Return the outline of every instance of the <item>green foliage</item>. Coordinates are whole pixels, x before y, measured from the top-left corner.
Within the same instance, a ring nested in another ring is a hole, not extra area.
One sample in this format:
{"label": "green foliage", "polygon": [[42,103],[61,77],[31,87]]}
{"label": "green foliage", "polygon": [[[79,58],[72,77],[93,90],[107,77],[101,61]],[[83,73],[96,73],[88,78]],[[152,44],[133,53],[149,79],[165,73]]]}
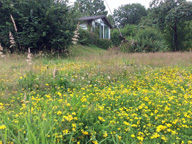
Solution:
{"label": "green foliage", "polygon": [[182,50],[191,51],[192,49],[192,20],[190,21],[184,22],[183,24],[179,25],[178,32],[179,30],[179,37],[180,41],[179,46],[180,48],[181,46]]}
{"label": "green foliage", "polygon": [[[125,28],[120,29],[123,36],[130,37],[134,37],[136,34],[138,30],[138,26],[136,25],[129,25],[129,24],[124,27]],[[115,46],[119,46],[121,42],[121,39],[119,37],[120,34],[118,29],[114,29],[113,31],[112,29],[111,35],[111,39],[112,41]]]}
{"label": "green foliage", "polygon": [[[165,51],[169,51],[168,46],[166,43],[165,37],[158,29],[150,27],[143,28],[135,25],[126,25],[124,28],[120,29],[123,36],[126,37],[127,40],[129,40],[129,43],[124,43],[121,48],[121,51],[126,52],[150,52]],[[121,40],[119,37],[119,31],[116,29],[112,31],[111,35],[111,39],[113,43],[115,46],[119,46],[121,44]]]}
{"label": "green foliage", "polygon": [[139,27],[136,25],[128,25],[130,24],[127,25],[122,29],[121,30],[122,35],[129,36],[130,36],[134,37],[138,32]]}
{"label": "green foliage", "polygon": [[119,8],[114,10],[114,16],[116,21],[119,25],[119,27],[123,27],[128,24],[139,24],[140,21],[142,17],[147,15],[147,11],[146,11],[145,7],[140,4],[136,3],[137,4],[128,4],[120,6]]}
{"label": "green foliage", "polygon": [[120,40],[119,35],[120,35],[118,29],[113,29],[111,32],[111,39],[113,43],[115,46],[119,46],[121,42],[121,38]]}
{"label": "green foliage", "polygon": [[182,39],[183,38],[179,39],[179,35],[178,28],[181,23],[186,21],[192,18],[192,8],[191,10],[192,5],[191,3],[186,1],[187,0],[172,0],[166,1],[160,0],[153,0],[151,4],[151,8],[152,14],[151,12],[151,17],[153,20],[162,30],[163,31],[166,29],[171,29],[170,34],[172,37],[173,41],[170,41],[171,44],[172,42],[172,50],[179,51],[177,50],[182,50],[182,47],[179,46],[179,44]]}
{"label": "green foliage", "polygon": [[87,16],[100,15],[104,15],[106,16],[108,12],[106,10],[106,6],[105,8],[104,1],[102,0],[78,0],[75,2],[75,6],[76,10],[80,12],[82,16]]}
{"label": "green foliage", "polygon": [[76,0],[75,5],[76,10],[79,11],[80,15],[83,16],[88,16],[91,10],[91,0]]}
{"label": "green foliage", "polygon": [[161,32],[153,28],[148,28],[144,29],[140,29],[137,33],[135,37],[130,39],[129,37],[130,43],[126,43],[122,46],[121,51],[128,52],[156,52],[158,51],[163,52],[168,51],[168,46],[165,41],[165,39]]}
{"label": "green foliage", "polygon": [[150,28],[142,29],[141,29],[137,32],[136,37],[136,38],[143,39],[148,39],[146,38],[153,40],[158,40],[163,41],[164,39],[163,35],[160,33],[162,32],[160,32],[156,29],[152,28],[148,27]]}
{"label": "green foliage", "polygon": [[112,15],[109,14],[107,17],[107,19],[108,19],[110,23],[113,27],[113,28],[117,27],[115,26],[115,22]]}
{"label": "green foliage", "polygon": [[[0,40],[3,46],[9,47],[8,31],[11,31],[17,43],[17,51],[25,51],[29,48],[33,48],[33,51],[42,50],[52,50],[65,51],[71,43],[71,40],[73,36],[73,32],[75,29],[75,22],[73,17],[73,13],[67,5],[67,1],[62,2],[51,0],[35,0],[31,1],[25,0],[19,0],[13,1],[7,0],[3,0],[3,6],[0,10],[0,17],[3,17],[3,21],[0,22]],[[16,24],[18,32],[14,32],[14,27],[9,14],[12,14]]]}
{"label": "green foliage", "polygon": [[80,33],[79,38],[79,39],[78,43],[84,45],[94,45],[98,43],[99,37],[98,35],[92,32],[87,31],[82,29],[79,29],[79,35]]}
{"label": "green foliage", "polygon": [[94,45],[100,48],[104,49],[108,49],[113,44],[111,40],[107,39],[100,39],[98,35],[96,33],[87,31],[82,29],[79,30],[80,36],[79,34],[79,39],[78,43],[84,45]]}
{"label": "green foliage", "polygon": [[90,15],[105,15],[105,17],[108,13],[108,11],[106,11],[106,6],[105,8],[104,0],[93,0],[92,5],[91,11]]}
{"label": "green foliage", "polygon": [[150,8],[149,10],[148,8],[148,12],[147,16],[142,17],[140,22],[139,25],[139,26],[143,28],[150,27],[156,28],[159,29],[158,23],[157,25],[155,21],[154,23],[154,18],[153,20],[151,15],[152,15]]}

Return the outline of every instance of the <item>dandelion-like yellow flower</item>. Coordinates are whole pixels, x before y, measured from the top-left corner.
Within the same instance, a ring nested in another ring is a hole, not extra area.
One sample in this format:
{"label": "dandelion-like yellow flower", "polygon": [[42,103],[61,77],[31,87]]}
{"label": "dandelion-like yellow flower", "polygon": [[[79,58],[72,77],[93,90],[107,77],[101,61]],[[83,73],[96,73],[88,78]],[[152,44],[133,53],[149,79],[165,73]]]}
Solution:
{"label": "dandelion-like yellow flower", "polygon": [[103,117],[98,116],[98,119],[104,122],[106,121],[104,120]]}
{"label": "dandelion-like yellow flower", "polygon": [[136,136],[133,134],[130,136],[133,138]]}
{"label": "dandelion-like yellow flower", "polygon": [[108,136],[107,131],[105,131],[103,135],[104,138]]}
{"label": "dandelion-like yellow flower", "polygon": [[63,130],[63,134],[65,134],[69,133],[69,130],[65,129],[67,130]]}
{"label": "dandelion-like yellow flower", "polygon": [[57,113],[57,115],[61,115],[62,113],[63,112],[59,110]]}
{"label": "dandelion-like yellow flower", "polygon": [[0,131],[2,129],[3,130],[7,127],[5,125],[1,125],[0,127]]}
{"label": "dandelion-like yellow flower", "polygon": [[126,125],[129,126],[129,123],[125,121],[122,123]]}
{"label": "dandelion-like yellow flower", "polygon": [[137,139],[141,141],[143,141],[145,139],[141,136],[137,136]]}
{"label": "dandelion-like yellow flower", "polygon": [[98,142],[96,141],[92,141],[93,144],[98,144]]}
{"label": "dandelion-like yellow flower", "polygon": [[82,134],[85,135],[89,135],[89,133],[87,131],[81,130]]}

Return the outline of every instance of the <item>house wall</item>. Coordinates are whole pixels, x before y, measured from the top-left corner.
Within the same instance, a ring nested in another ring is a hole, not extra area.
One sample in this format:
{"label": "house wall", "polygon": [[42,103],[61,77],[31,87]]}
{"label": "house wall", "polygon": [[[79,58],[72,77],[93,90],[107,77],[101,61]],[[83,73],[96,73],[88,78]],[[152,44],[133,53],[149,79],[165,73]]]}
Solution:
{"label": "house wall", "polygon": [[98,19],[94,21],[102,25],[103,31],[102,35],[103,33],[102,37],[99,38],[104,38],[105,37],[104,28],[106,25],[108,28],[108,38],[110,39],[111,36],[109,35],[111,34],[110,31],[110,27],[108,27],[102,19]]}
{"label": "house wall", "polygon": [[[92,28],[91,26],[91,30],[92,32],[95,27],[96,27],[96,23],[99,23],[102,27],[102,31],[103,31],[101,36],[100,34],[100,38],[104,38],[105,37],[104,28],[106,25],[108,27],[108,36],[109,40],[111,36],[110,35],[110,29],[104,22],[102,19],[98,19],[96,20],[91,22]],[[85,30],[88,30],[88,24],[85,22],[82,23],[78,26]]]}

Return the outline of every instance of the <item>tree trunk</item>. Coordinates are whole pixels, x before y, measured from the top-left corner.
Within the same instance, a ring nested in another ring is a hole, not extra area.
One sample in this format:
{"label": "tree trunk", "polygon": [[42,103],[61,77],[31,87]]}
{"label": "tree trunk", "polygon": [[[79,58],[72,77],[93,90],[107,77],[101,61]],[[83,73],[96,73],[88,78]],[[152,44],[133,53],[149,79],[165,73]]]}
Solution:
{"label": "tree trunk", "polygon": [[180,50],[178,46],[178,37],[177,26],[176,21],[173,28],[173,47],[174,51],[179,51]]}

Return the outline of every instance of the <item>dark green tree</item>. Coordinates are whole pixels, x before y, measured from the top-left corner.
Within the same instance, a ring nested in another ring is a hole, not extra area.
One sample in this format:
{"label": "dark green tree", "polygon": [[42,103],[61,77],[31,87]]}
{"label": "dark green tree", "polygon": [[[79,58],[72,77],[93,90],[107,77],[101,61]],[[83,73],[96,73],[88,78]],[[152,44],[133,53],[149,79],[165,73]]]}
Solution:
{"label": "dark green tree", "polygon": [[192,51],[192,20],[190,21],[186,21],[182,23],[178,26],[178,30],[179,40],[180,40],[179,42],[179,46],[183,47],[182,48],[182,50]]}
{"label": "dark green tree", "polygon": [[92,0],[76,0],[75,4],[75,8],[79,13],[81,16],[89,16],[90,14],[91,8]]}
{"label": "dark green tree", "polygon": [[119,8],[114,10],[114,14],[115,20],[119,23],[119,27],[123,27],[128,24],[137,24],[135,25],[139,24],[140,21],[142,17],[147,15],[147,11],[144,6],[140,5],[142,4],[135,3],[137,4],[128,4],[120,6]]}
{"label": "dark green tree", "polygon": [[92,9],[90,15],[103,15],[107,16],[108,12],[106,10],[106,6],[105,8],[104,1],[102,0],[93,0],[92,5]]}
{"label": "dark green tree", "polygon": [[[0,19],[1,17],[0,25],[0,41],[5,47],[9,47],[9,40],[8,35],[10,30],[12,32],[15,39],[20,45],[15,50],[21,51],[25,51],[30,48],[35,51],[40,50],[52,50],[65,51],[71,43],[73,35],[75,28],[75,23],[73,13],[65,0],[61,1],[49,0],[9,0],[1,0],[3,6],[0,9]],[[16,24],[17,28],[17,33],[15,32],[13,24],[10,18],[10,14],[12,14]]]}
{"label": "dark green tree", "polygon": [[107,15],[108,12],[106,10],[106,6],[105,8],[104,1],[102,0],[78,0],[75,2],[75,6],[77,10],[81,13],[81,16],[86,16],[101,15]]}
{"label": "dark green tree", "polygon": [[113,27],[113,28],[117,27],[115,25],[115,22],[112,15],[108,15],[107,18]]}
{"label": "dark green tree", "polygon": [[171,30],[170,31],[172,35],[172,49],[175,51],[183,50],[179,46],[179,41],[178,28],[180,25],[181,24],[186,21],[192,19],[192,5],[191,3],[186,1],[187,0],[153,0],[151,4],[151,7],[152,13],[151,17],[156,24],[161,28],[161,30],[165,31],[167,28]]}

